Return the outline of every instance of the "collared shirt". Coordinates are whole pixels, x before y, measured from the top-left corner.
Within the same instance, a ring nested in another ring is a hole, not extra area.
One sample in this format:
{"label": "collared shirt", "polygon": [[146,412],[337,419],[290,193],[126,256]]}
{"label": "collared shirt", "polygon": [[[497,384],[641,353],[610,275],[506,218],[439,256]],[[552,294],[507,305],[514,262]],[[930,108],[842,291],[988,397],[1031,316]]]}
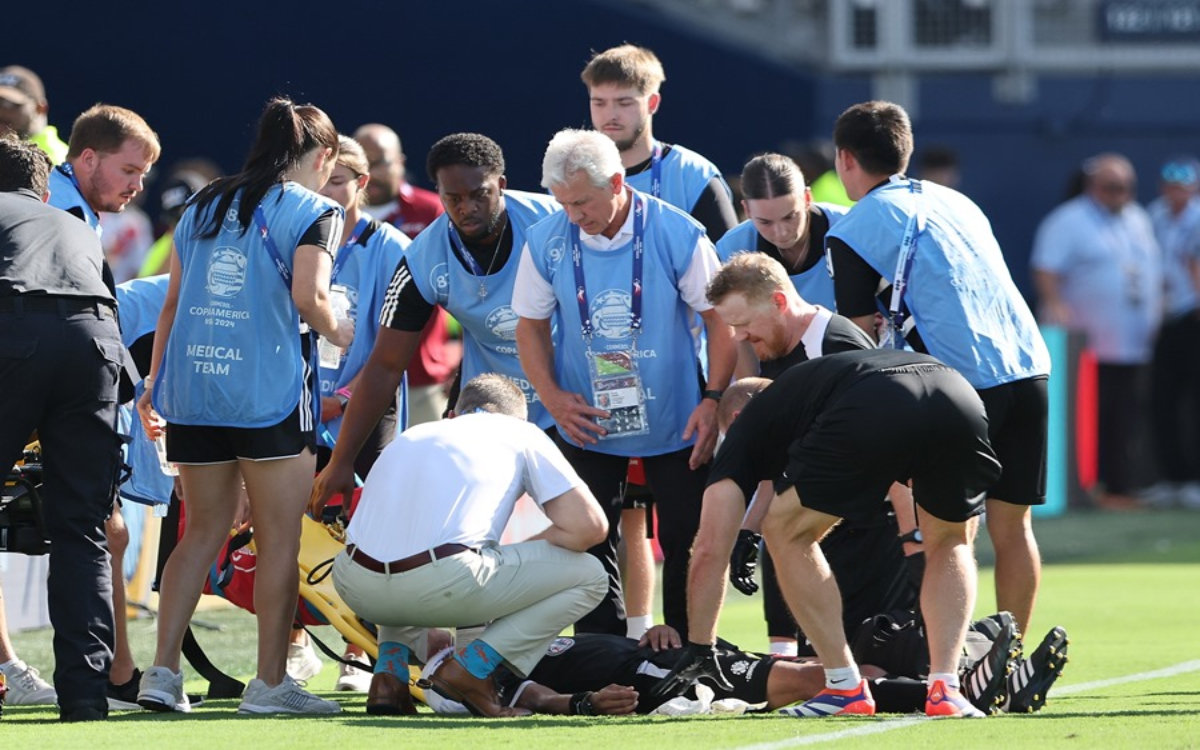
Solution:
{"label": "collared shirt", "polygon": [[[557,302],[552,285],[539,274],[533,264],[527,242],[522,249],[512,304],[513,310],[518,316],[541,320],[551,317]],[[721,264],[712,242],[703,234],[697,241],[689,267],[679,281],[679,291],[684,302],[696,312],[702,312],[713,308],[705,296],[708,283],[720,268]],[[630,210],[624,222],[616,234],[610,239],[602,234],[590,235],[580,231],[580,243],[590,249],[602,252],[615,250],[627,246],[633,239],[634,210]]]}
{"label": "collared shirt", "polygon": [[1131,203],[1116,213],[1109,212],[1085,194],[1066,202],[1053,211],[1043,220],[1036,233],[1031,262],[1033,269],[1058,276],[1062,299],[1070,307],[1074,327],[1084,332],[1099,361],[1112,364],[1133,364],[1149,362],[1162,308],[1162,269],[1160,252],[1149,217],[1141,206]]}
{"label": "collared shirt", "polygon": [[1168,318],[1184,315],[1200,306],[1200,299],[1191,268],[1193,264],[1200,263],[1200,200],[1193,198],[1179,215],[1175,215],[1164,200],[1160,198],[1149,205],[1148,210],[1163,256],[1164,282],[1164,310]]}

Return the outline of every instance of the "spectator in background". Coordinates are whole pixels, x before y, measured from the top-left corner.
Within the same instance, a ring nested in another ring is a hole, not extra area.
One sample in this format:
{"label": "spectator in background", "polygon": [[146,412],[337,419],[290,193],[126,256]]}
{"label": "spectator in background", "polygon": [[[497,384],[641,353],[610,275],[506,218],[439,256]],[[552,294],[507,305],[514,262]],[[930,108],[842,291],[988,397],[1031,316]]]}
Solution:
{"label": "spectator in background", "polygon": [[1098,507],[1117,510],[1135,508],[1141,503],[1132,495],[1146,483],[1139,470],[1150,458],[1139,453],[1147,432],[1149,369],[1154,341],[1161,317],[1163,276],[1160,250],[1149,215],[1134,201],[1136,178],[1131,162],[1117,153],[1104,153],[1084,161],[1085,192],[1054,209],[1038,226],[1031,262],[1038,293],[1042,322],[1081,332],[1099,362],[1099,476],[1104,489],[1094,498]]}
{"label": "spectator in background", "polygon": [[141,206],[145,193],[141,192],[119,213],[103,212],[100,216],[100,224],[103,231],[102,240],[106,257],[113,272],[114,279],[117,284],[136,278],[146,262],[154,241],[152,222]]}
{"label": "spectator in background", "polygon": [[934,145],[924,149],[920,156],[918,178],[957,190],[961,182],[960,166],[958,154],[952,147]]}
{"label": "spectator in background", "polygon": [[1159,181],[1160,197],[1149,206],[1148,210],[1163,256],[1164,282],[1164,318],[1154,350],[1152,380],[1152,414],[1156,447],[1163,480],[1147,498],[1155,504],[1179,503],[1187,507],[1200,509],[1200,291],[1200,201],[1196,198],[1200,183],[1200,167],[1191,156],[1172,159],[1161,168]]}
{"label": "spectator in background", "polygon": [[152,245],[138,273],[139,279],[167,273],[175,228],[191,197],[218,175],[209,176],[187,169],[182,169],[177,165],[163,182],[159,198],[159,221],[163,228],[162,233]]}
{"label": "spectator in background", "polygon": [[59,138],[56,128],[47,122],[49,107],[42,81],[34,72],[21,66],[11,65],[0,69],[0,135],[7,129],[16,132],[19,137],[31,140],[50,156],[54,165],[59,164],[67,158],[68,145]]}
{"label": "spectator in background", "polygon": [[[353,137],[363,148],[370,168],[365,213],[398,229],[412,239],[437,219],[445,210],[437,193],[411,185],[406,179],[406,159],[399,136],[393,129],[381,124],[366,124],[356,130]],[[449,383],[457,371],[461,357],[461,349],[450,344],[450,315],[441,308],[435,310],[422,332],[418,352],[406,369],[408,392],[407,427],[441,418],[449,404]]]}
{"label": "spectator in background", "polygon": [[784,148],[784,152],[790,155],[800,168],[802,173],[811,179],[810,188],[813,200],[817,202],[849,207],[854,205],[854,201],[847,194],[834,168],[835,150],[832,142],[825,139],[816,139],[805,145],[790,143]]}

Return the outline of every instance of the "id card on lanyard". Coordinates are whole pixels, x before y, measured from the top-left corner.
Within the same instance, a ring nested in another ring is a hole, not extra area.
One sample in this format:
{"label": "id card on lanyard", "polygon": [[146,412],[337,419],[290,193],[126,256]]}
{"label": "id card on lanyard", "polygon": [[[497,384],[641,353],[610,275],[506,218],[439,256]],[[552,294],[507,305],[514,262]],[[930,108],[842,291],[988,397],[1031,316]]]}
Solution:
{"label": "id card on lanyard", "polygon": [[908,220],[899,251],[888,312],[885,318],[886,326],[880,337],[880,348],[905,349],[905,336],[912,327],[909,316],[902,307],[902,302],[908,283],[914,261],[917,241],[924,228],[925,220],[921,181],[909,179],[910,194],[914,197],[913,211]]}
{"label": "id card on lanyard", "polygon": [[598,352],[591,347],[595,330],[590,314],[578,225],[572,225],[572,255],[582,335],[586,345],[586,353],[593,405],[609,412],[610,417],[597,420],[597,424],[606,430],[605,440],[649,434],[650,428],[645,400],[645,390],[638,368],[637,337],[641,329],[642,289],[646,213],[642,196],[632,192],[634,218],[633,262],[630,309],[630,349]]}

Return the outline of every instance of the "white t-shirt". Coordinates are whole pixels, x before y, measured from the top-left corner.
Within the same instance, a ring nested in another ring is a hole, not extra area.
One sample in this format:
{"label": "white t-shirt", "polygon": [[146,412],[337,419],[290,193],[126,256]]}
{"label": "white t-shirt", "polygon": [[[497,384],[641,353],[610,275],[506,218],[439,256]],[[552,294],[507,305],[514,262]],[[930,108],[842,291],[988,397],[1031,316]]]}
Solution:
{"label": "white t-shirt", "polygon": [[348,541],[376,560],[390,562],[448,543],[458,543],[477,548],[487,542],[498,542],[519,497],[527,492],[539,506],[584,483],[550,439],[532,423],[499,414],[477,413],[415,426],[398,435],[375,462],[347,533]]}

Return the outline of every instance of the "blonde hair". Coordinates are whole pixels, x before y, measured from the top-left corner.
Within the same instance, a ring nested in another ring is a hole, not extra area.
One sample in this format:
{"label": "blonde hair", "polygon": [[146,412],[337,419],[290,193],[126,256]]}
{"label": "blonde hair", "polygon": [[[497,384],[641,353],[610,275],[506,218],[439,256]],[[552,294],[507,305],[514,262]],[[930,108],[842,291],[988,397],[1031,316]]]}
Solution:
{"label": "blonde hair", "polygon": [[726,297],[734,293],[741,293],[751,305],[769,303],[775,293],[780,292],[790,297],[796,294],[794,286],[783,266],[776,260],[760,252],[748,251],[735,254],[712,278],[706,291],[707,300],[714,305],[721,304]]}

